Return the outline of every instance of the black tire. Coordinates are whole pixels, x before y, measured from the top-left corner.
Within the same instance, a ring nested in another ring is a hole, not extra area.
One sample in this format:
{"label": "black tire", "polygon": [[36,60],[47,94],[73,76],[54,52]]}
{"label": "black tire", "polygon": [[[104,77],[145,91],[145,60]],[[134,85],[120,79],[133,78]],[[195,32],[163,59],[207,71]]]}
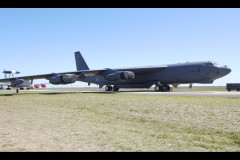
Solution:
{"label": "black tire", "polygon": [[109,87],[110,86],[105,86],[105,91],[108,91]]}
{"label": "black tire", "polygon": [[19,93],[19,89],[16,89],[16,93]]}
{"label": "black tire", "polygon": [[156,85],[154,88],[155,92],[160,92],[161,90],[161,86],[160,85]]}
{"label": "black tire", "polygon": [[119,91],[119,87],[118,89],[116,86],[113,86],[113,91]]}
{"label": "black tire", "polygon": [[166,92],[168,88],[167,85],[163,85],[162,88],[162,92]]}
{"label": "black tire", "polygon": [[112,91],[113,87],[112,89],[112,86],[108,85],[106,86],[105,87],[105,91]]}
{"label": "black tire", "polygon": [[230,92],[232,90],[228,88],[227,91]]}
{"label": "black tire", "polygon": [[169,85],[165,85],[166,87],[166,91],[169,92],[170,90],[171,89]]}

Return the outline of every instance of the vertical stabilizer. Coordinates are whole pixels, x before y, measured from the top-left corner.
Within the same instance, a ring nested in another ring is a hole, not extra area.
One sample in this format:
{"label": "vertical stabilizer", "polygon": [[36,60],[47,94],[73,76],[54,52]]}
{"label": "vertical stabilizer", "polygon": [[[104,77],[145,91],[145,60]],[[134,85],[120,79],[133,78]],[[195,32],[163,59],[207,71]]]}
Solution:
{"label": "vertical stabilizer", "polygon": [[76,66],[77,70],[89,70],[89,68],[84,59],[79,51],[77,51],[76,53],[75,51],[75,56]]}

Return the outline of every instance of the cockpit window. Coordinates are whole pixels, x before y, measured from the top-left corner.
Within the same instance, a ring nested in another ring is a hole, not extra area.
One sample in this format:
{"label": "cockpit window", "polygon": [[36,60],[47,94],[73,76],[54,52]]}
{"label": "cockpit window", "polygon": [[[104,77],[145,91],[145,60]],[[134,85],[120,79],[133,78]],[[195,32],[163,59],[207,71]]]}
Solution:
{"label": "cockpit window", "polygon": [[214,62],[207,62],[209,63],[205,63],[204,66],[218,66],[218,64]]}
{"label": "cockpit window", "polygon": [[213,62],[214,67],[215,66],[219,66],[217,63]]}

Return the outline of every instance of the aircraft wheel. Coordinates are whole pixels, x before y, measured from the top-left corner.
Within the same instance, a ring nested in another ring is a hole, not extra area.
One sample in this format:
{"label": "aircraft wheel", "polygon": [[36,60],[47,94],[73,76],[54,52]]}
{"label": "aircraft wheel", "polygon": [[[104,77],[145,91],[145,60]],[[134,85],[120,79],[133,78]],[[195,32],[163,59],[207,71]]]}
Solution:
{"label": "aircraft wheel", "polygon": [[108,91],[112,91],[113,87],[111,86],[110,85]]}
{"label": "aircraft wheel", "polygon": [[113,89],[112,86],[108,85],[105,87],[105,91],[111,91]]}
{"label": "aircraft wheel", "polygon": [[154,89],[155,89],[156,92],[162,91],[161,90],[162,87],[160,85],[156,85]]}
{"label": "aircraft wheel", "polygon": [[167,86],[165,85],[163,86],[162,87],[162,92],[166,92],[167,90]]}
{"label": "aircraft wheel", "polygon": [[110,86],[105,86],[105,91],[108,91],[109,87]]}
{"label": "aircraft wheel", "polygon": [[19,89],[16,89],[16,93],[19,93]]}
{"label": "aircraft wheel", "polygon": [[169,92],[170,90],[171,89],[169,85],[165,85],[161,86],[161,91],[164,92]]}
{"label": "aircraft wheel", "polygon": [[165,85],[166,87],[166,91],[169,92],[170,90],[171,89],[169,85]]}
{"label": "aircraft wheel", "polygon": [[119,87],[118,89],[116,86],[113,86],[113,91],[119,91]]}

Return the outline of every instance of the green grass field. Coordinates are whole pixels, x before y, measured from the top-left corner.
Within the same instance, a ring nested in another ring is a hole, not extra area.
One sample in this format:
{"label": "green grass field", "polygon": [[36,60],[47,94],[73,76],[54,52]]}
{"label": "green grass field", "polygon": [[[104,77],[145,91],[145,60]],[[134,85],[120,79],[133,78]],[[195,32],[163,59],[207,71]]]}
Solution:
{"label": "green grass field", "polygon": [[240,99],[232,98],[196,97],[172,96],[122,94],[66,93],[28,93],[14,94],[14,92],[0,91],[0,151],[128,151],[214,151],[240,151]]}

